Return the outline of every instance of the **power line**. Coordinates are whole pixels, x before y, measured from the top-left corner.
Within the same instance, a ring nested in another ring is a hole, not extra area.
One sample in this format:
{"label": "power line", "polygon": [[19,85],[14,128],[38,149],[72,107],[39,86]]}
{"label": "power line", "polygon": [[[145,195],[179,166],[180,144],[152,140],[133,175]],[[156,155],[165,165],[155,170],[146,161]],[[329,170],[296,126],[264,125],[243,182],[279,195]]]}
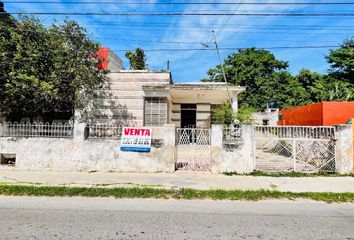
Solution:
{"label": "power line", "polygon": [[[215,36],[214,29],[213,31],[214,37],[216,40],[216,36],[218,36],[225,27],[226,25],[231,19],[233,15],[230,15],[226,20],[219,30],[217,32]],[[236,14],[236,13],[239,9],[243,2],[243,0],[241,0],[232,13],[232,14]]]}
{"label": "power line", "polygon": [[132,12],[121,13],[97,12],[38,12],[10,12],[8,13],[0,13],[0,15],[8,14],[17,15],[48,15],[79,16],[150,16],[152,17],[157,16],[161,17],[178,16],[211,16],[209,17],[216,16],[244,16],[265,17],[353,17],[354,15],[353,13],[240,13],[236,14],[228,13],[199,13],[195,12],[185,13],[154,13]]}
{"label": "power line", "polygon": [[65,2],[57,1],[6,1],[5,4],[24,4],[28,3],[33,4],[73,4],[88,5],[92,4],[103,5],[239,5],[237,4],[244,5],[354,5],[354,2],[268,2],[270,3],[264,2],[207,2],[154,2],[156,3],[150,2],[124,2],[104,1],[98,2],[100,1],[69,1]]}
{"label": "power line", "polygon": [[[320,46],[282,46],[262,47],[258,47],[254,49],[263,50],[267,50],[288,49],[318,49],[337,48],[341,46],[339,45],[324,45]],[[172,49],[144,49],[145,52],[176,52],[195,51],[214,51],[217,49],[213,48],[176,48]],[[242,50],[251,48],[253,47],[226,47],[222,48],[219,48],[219,50],[228,51],[232,50],[233,51],[238,50]],[[112,50],[112,49],[108,51],[120,52],[133,51],[130,49],[118,49]]]}
{"label": "power line", "polygon": [[[148,26],[152,25],[159,26],[165,26],[190,27],[188,26],[194,27],[207,26],[212,27],[221,26],[224,24],[220,23],[206,24],[202,23],[194,24],[179,23],[173,22],[165,22],[157,21],[159,22],[139,21],[106,21],[98,23],[96,22],[98,21],[85,21],[84,25],[93,26],[102,26],[100,25],[109,26],[115,25],[120,26],[118,25],[125,26],[134,26],[138,25],[143,26]],[[343,28],[345,29],[353,27],[352,25],[342,25],[338,26],[324,25],[318,25],[320,24],[312,25],[308,25],[300,24],[302,25],[284,24],[269,24],[265,25],[257,24],[236,24],[230,23],[225,26],[251,27],[260,27],[258,28],[270,27],[274,28],[274,27],[278,28],[282,27],[289,28],[300,27],[298,28],[305,27],[315,27],[313,28],[322,27],[328,27]],[[53,21],[51,20],[47,20],[51,23]]]}

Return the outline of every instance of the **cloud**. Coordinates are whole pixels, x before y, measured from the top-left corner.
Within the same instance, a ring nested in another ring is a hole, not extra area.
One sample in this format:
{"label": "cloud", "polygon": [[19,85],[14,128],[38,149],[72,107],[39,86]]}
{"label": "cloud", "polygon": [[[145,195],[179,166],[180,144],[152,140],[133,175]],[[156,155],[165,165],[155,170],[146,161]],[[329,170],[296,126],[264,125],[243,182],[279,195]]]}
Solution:
{"label": "cloud", "polygon": [[[339,43],[352,33],[353,18],[300,18],[278,17],[247,17],[233,16],[225,27],[219,31],[228,17],[224,16],[215,17],[207,16],[192,17],[188,16],[168,17],[151,17],[137,16],[133,17],[113,16],[71,16],[84,26],[86,26],[92,37],[112,49],[132,49],[138,47],[146,49],[195,48],[202,48],[201,42],[205,43],[212,39],[212,30],[219,32],[218,39],[220,47],[253,47],[311,45],[330,45]],[[27,12],[45,11],[50,12],[186,12],[204,12],[209,13],[213,12],[232,13],[236,6],[232,5],[143,5],[139,4],[119,5],[94,4],[89,5],[71,5],[62,3],[58,5],[44,4],[7,4],[6,9],[14,13],[20,9]],[[215,51],[199,51],[175,52],[147,52],[148,62],[152,69],[165,68],[166,61],[170,59],[175,81],[197,81],[205,76],[209,68],[213,67],[219,63]],[[352,12],[354,7],[333,6],[275,5],[241,5],[237,12],[248,13],[286,13],[299,12],[303,13],[326,12]],[[322,56],[327,50],[273,50],[277,57],[290,61],[291,70],[295,71],[303,66],[312,67],[316,69],[325,69],[326,64]],[[53,17],[44,16],[40,18],[47,23],[51,22]],[[153,41],[168,42],[194,42],[191,44],[161,43]],[[226,57],[232,51],[221,51],[222,58]],[[165,2],[165,0],[149,0],[150,3]],[[269,0],[261,2],[281,2],[278,0]],[[124,56],[123,52],[117,52],[119,56]],[[286,2],[299,2],[296,0],[289,0]],[[138,0],[125,0],[134,3]],[[206,2],[203,0],[193,0],[199,2]],[[314,28],[305,26],[319,26]],[[59,20],[63,18],[55,16]],[[326,30],[321,29],[322,25]],[[328,29],[333,30],[332,34]],[[225,2],[230,0],[221,0]]]}

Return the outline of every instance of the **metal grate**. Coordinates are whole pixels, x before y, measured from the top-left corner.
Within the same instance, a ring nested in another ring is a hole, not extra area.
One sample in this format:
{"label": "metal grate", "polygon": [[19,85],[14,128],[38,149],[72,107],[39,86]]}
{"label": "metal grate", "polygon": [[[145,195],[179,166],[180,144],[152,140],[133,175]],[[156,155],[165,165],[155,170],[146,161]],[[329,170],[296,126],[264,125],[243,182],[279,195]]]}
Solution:
{"label": "metal grate", "polygon": [[335,128],[331,127],[271,127],[257,126],[254,127],[255,137],[255,155],[254,155],[256,170],[271,172],[335,172]]}
{"label": "metal grate", "polygon": [[147,97],[145,98],[144,109],[144,125],[147,126],[161,126],[167,123],[168,115],[167,99],[162,97]]}
{"label": "metal grate", "polygon": [[69,138],[73,137],[73,125],[66,123],[65,124],[59,123],[52,124],[46,123],[19,123],[15,122],[13,123],[9,122],[0,123],[0,137],[5,137],[28,138]]}
{"label": "metal grate", "polygon": [[104,124],[100,124],[98,125],[89,125],[88,128],[88,138],[97,139],[119,139],[120,141],[122,134],[123,126],[111,125]]}
{"label": "metal grate", "polygon": [[315,127],[293,126],[255,126],[254,129],[255,137],[260,138],[291,138],[289,139],[297,138],[301,138],[322,139],[330,139],[335,137],[335,127]]}
{"label": "metal grate", "polygon": [[232,126],[224,126],[223,129],[223,147],[228,150],[236,149],[242,146],[242,129],[240,128],[236,128]]}
{"label": "metal grate", "polygon": [[177,128],[177,149],[176,170],[203,171],[209,171],[211,167],[210,159],[211,157],[211,149],[210,145],[211,141],[210,134],[210,129],[183,128]]}

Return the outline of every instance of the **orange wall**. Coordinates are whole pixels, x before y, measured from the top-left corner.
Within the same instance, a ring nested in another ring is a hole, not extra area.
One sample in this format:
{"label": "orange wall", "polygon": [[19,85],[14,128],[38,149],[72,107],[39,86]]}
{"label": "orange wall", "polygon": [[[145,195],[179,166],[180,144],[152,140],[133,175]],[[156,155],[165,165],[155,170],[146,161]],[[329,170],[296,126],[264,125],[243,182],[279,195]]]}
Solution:
{"label": "orange wall", "polygon": [[354,102],[323,102],[323,125],[326,126],[345,124],[350,118],[354,118]]}
{"label": "orange wall", "polygon": [[101,60],[98,65],[98,70],[108,70],[109,49],[106,47],[101,47],[97,53],[96,55],[100,60],[101,58]]}
{"label": "orange wall", "polygon": [[350,118],[354,118],[354,102],[324,102],[320,103],[312,104],[309,105],[297,107],[289,109],[285,109],[280,111],[283,120],[278,122],[278,125],[288,125],[311,126],[329,126],[341,124],[345,124]]}
{"label": "orange wall", "polygon": [[278,122],[278,125],[290,125],[311,126],[318,126],[322,125],[323,120],[322,115],[322,103],[318,103],[314,104],[287,109],[285,109],[280,111],[283,120]]}

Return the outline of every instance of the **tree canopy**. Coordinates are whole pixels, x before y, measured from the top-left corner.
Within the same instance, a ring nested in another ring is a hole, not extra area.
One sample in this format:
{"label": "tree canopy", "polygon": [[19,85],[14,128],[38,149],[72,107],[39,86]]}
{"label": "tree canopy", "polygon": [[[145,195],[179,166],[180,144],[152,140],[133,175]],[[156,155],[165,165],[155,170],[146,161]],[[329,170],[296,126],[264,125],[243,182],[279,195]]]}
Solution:
{"label": "tree canopy", "polygon": [[130,69],[133,70],[143,70],[147,69],[146,58],[145,54],[143,49],[139,48],[137,48],[134,52],[130,51],[127,51],[125,55],[128,59],[130,64]]}
{"label": "tree canopy", "polygon": [[330,74],[335,78],[352,83],[354,83],[354,38],[352,37],[344,42],[339,49],[333,50],[331,50],[329,55],[326,58],[331,67],[331,69]]}
{"label": "tree canopy", "polygon": [[[246,91],[240,94],[239,101],[241,108],[252,108],[258,111],[265,109],[269,100],[276,99],[280,108],[285,108],[323,101],[348,101],[354,99],[354,38],[345,41],[339,49],[331,50],[329,54],[326,58],[330,65],[329,74],[320,74],[303,68],[295,77],[287,71],[288,63],[277,59],[270,51],[252,48],[239,50],[229,55],[224,62],[224,66],[228,83],[232,85],[246,86]],[[222,77],[221,66],[219,65],[208,71],[208,78],[201,81],[213,81],[220,82],[224,81]]]}
{"label": "tree canopy", "polygon": [[[287,62],[276,59],[274,55],[270,52],[265,50],[258,50],[254,48],[243,49],[231,54],[225,59],[224,64],[225,71],[228,82],[233,85],[240,85],[246,87],[246,91],[241,93],[239,101],[240,105],[246,107],[251,107],[258,111],[266,108],[268,101],[273,98],[278,100],[280,105],[283,107],[288,106],[289,101],[293,104],[299,104],[302,98],[306,98],[306,94],[296,80],[285,71],[288,66]],[[209,78],[202,81],[215,81],[219,82],[223,81],[220,64],[217,67],[208,71]]]}
{"label": "tree canopy", "polygon": [[105,81],[105,72],[97,70],[97,64],[99,60],[93,56],[99,48],[99,44],[89,39],[84,29],[75,21],[67,20],[62,23],[54,23],[47,29],[38,19],[31,17],[22,17],[17,22],[15,28],[0,22],[0,26],[3,30],[0,34],[0,109],[6,113],[10,120],[19,120],[23,117],[39,117],[48,122],[54,115],[62,113],[67,116],[71,116],[75,107],[83,107],[85,99],[92,98],[95,88]]}

